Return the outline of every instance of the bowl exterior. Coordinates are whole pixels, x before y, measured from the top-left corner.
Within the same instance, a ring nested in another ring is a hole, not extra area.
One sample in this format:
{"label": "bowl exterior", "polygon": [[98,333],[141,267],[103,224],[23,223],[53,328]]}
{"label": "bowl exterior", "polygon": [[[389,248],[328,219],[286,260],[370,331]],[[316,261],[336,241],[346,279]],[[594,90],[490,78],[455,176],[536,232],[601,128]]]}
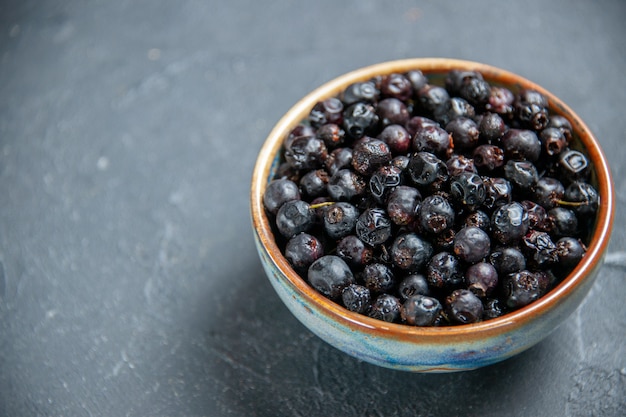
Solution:
{"label": "bowl exterior", "polygon": [[[334,79],[307,95],[288,111],[273,129],[260,152],[253,175],[251,197],[251,211],[255,242],[265,273],[280,298],[297,319],[316,335],[338,349],[358,359],[384,367],[415,372],[448,372],[474,369],[501,361],[528,349],[546,337],[578,307],[591,288],[601,266],[611,233],[614,208],[614,194],[610,172],[604,156],[596,140],[581,120],[561,101],[539,86],[512,73],[480,63],[446,59],[427,59],[393,61],[363,68]],[[367,79],[376,74],[408,71],[416,68],[437,77],[453,68],[478,70],[488,79],[515,89],[534,88],[546,94],[554,111],[569,118],[573,122],[574,130],[589,153],[596,170],[595,178],[601,198],[598,217],[587,254],[573,272],[553,290],[539,300],[519,310],[495,319],[469,325],[423,328],[387,323],[351,312],[320,295],[292,270],[277,246],[262,203],[262,193],[274,174],[279,162],[279,152],[285,135],[304,118],[317,101],[337,94],[350,83]]]}

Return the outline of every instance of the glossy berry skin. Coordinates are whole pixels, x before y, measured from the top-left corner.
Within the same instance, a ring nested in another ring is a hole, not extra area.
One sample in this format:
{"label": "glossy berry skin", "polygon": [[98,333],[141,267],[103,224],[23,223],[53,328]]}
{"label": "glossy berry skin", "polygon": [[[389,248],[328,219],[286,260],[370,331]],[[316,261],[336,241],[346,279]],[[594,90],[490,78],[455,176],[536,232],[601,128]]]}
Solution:
{"label": "glossy berry skin", "polygon": [[465,156],[461,154],[453,154],[446,162],[446,166],[450,177],[456,176],[464,172],[478,173],[473,159]]}
{"label": "glossy berry skin", "polygon": [[403,177],[401,169],[393,165],[383,165],[370,177],[369,184],[369,188],[370,194],[381,201],[396,187],[403,183]]}
{"label": "glossy berry skin", "polygon": [[393,124],[404,125],[408,120],[410,115],[404,102],[396,98],[391,97],[383,99],[379,102],[376,108],[378,118],[381,125],[386,126]]}
{"label": "glossy berry skin", "polygon": [[433,189],[439,189],[448,179],[448,173],[446,165],[438,158],[434,154],[427,152],[417,152],[411,156],[407,170],[408,173],[412,182],[418,186]]}
{"label": "glossy berry skin", "polygon": [[588,158],[581,152],[573,149],[569,149],[562,152],[559,156],[558,164],[560,171],[562,177],[572,180],[577,180],[586,178],[590,164]]}
{"label": "glossy berry skin", "polygon": [[532,162],[523,160],[522,161],[512,160],[508,160],[504,167],[505,178],[522,191],[531,191],[539,179],[539,175],[536,167]]}
{"label": "glossy berry skin", "polygon": [[463,98],[476,107],[484,107],[488,102],[490,95],[490,84],[481,77],[473,77],[471,78],[465,79],[459,90],[459,96]]}
{"label": "glossy berry skin", "polygon": [[435,194],[423,199],[419,209],[417,219],[418,225],[425,233],[434,234],[438,234],[454,225],[455,217],[455,211],[448,199],[441,195]]}
{"label": "glossy berry skin", "polygon": [[572,133],[573,129],[571,124],[568,119],[562,116],[558,115],[551,115],[547,128],[553,127],[558,129],[562,131],[565,138],[568,144],[572,139]]}
{"label": "glossy berry skin", "polygon": [[597,190],[591,184],[581,181],[574,181],[565,189],[564,196],[564,200],[575,204],[569,207],[580,216],[592,215],[598,210],[599,198]]}
{"label": "glossy berry skin", "polygon": [[300,233],[289,240],[286,245],[285,252],[285,257],[294,269],[300,273],[306,271],[311,264],[325,254],[322,245],[318,238],[306,233]]}
{"label": "glossy berry skin", "polygon": [[347,264],[339,257],[332,255],[325,255],[313,262],[308,270],[307,277],[309,284],[323,295],[333,300],[338,300],[341,295],[344,288],[349,285],[355,283],[354,275]]}
{"label": "glossy berry skin", "polygon": [[473,210],[480,206],[484,201],[486,197],[486,188],[481,177],[478,174],[465,172],[451,178],[450,183],[450,197],[471,210]]}
{"label": "glossy berry skin", "polygon": [[400,154],[404,154],[410,150],[412,143],[412,137],[402,125],[395,124],[391,124],[386,126],[377,137],[388,145],[391,152],[396,155]]}
{"label": "glossy berry skin", "polygon": [[523,252],[525,252],[529,261],[528,264],[538,268],[545,268],[558,261],[556,246],[548,233],[534,230],[530,230],[522,240],[522,245]]}
{"label": "glossy berry skin", "polygon": [[547,214],[551,226],[550,231],[555,237],[573,236],[577,234],[578,230],[578,220],[576,215],[572,210],[562,207],[556,207],[549,210]]}
{"label": "glossy berry skin", "polygon": [[364,175],[370,175],[380,167],[390,162],[392,158],[391,152],[389,146],[381,140],[372,138],[366,138],[359,141],[354,145],[352,155],[352,168],[358,173]]}
{"label": "glossy berry skin", "polygon": [[349,265],[356,268],[360,268],[371,262],[374,256],[374,253],[372,247],[368,246],[355,235],[348,235],[339,241],[336,248],[336,254],[340,257]]}
{"label": "glossy berry skin", "polygon": [[510,246],[505,246],[493,250],[489,257],[489,261],[494,267],[499,275],[500,277],[526,269],[526,258],[518,248]]}
{"label": "glossy berry skin", "polygon": [[371,294],[368,288],[357,284],[350,284],[342,290],[341,298],[343,306],[349,310],[361,314],[365,314],[369,311],[371,304]]}
{"label": "glossy berry skin", "polygon": [[414,91],[417,91],[428,83],[428,78],[419,70],[409,70],[404,76],[409,80]]}
{"label": "glossy berry skin", "polygon": [[358,139],[371,133],[378,123],[379,119],[374,106],[370,104],[362,102],[356,102],[345,109],[343,115],[343,128],[348,135],[354,139]]}
{"label": "glossy berry skin", "polygon": [[337,148],[332,150],[324,164],[327,170],[331,176],[334,175],[341,169],[351,168],[352,162],[352,148]]}
{"label": "glossy berry skin", "polygon": [[547,127],[541,131],[539,137],[541,141],[543,149],[546,154],[551,156],[558,155],[567,148],[568,141],[565,135],[564,130],[554,127]]}
{"label": "glossy berry skin", "polygon": [[491,223],[493,236],[502,244],[507,244],[518,241],[526,234],[529,228],[529,223],[528,214],[520,203],[516,202],[512,202],[501,206],[492,213]]}
{"label": "glossy berry skin", "polygon": [[490,90],[490,96],[486,108],[489,111],[497,113],[507,120],[511,118],[514,111],[514,107],[513,104],[515,100],[515,96],[508,88],[497,86],[492,86]]}
{"label": "glossy berry skin", "polygon": [[310,230],[314,223],[314,213],[310,208],[309,204],[301,200],[293,200],[284,203],[278,211],[276,217],[276,225],[280,233],[286,238],[290,238],[302,232],[306,232]]}
{"label": "glossy berry skin", "polygon": [[280,208],[285,202],[293,200],[298,200],[301,198],[298,186],[295,182],[284,178],[273,180],[269,183],[264,193],[263,198],[264,207],[272,214],[276,214]]}
{"label": "glossy berry skin", "polygon": [[485,199],[483,202],[483,206],[489,210],[493,210],[512,201],[513,189],[510,182],[504,178],[498,177],[483,177],[483,183],[485,187]]}
{"label": "glossy berry skin", "polygon": [[556,206],[560,200],[562,200],[564,195],[565,189],[562,183],[557,179],[549,177],[540,177],[534,188],[534,201],[543,207],[548,210]]}
{"label": "glossy berry skin", "polygon": [[380,93],[373,82],[367,81],[365,82],[360,82],[354,83],[348,86],[341,95],[341,99],[345,105],[350,105],[359,102],[371,103],[377,101]]}
{"label": "glossy berry skin", "polygon": [[338,240],[354,232],[357,219],[360,214],[357,208],[352,204],[345,202],[338,202],[325,209],[323,219],[324,230],[331,239]]}
{"label": "glossy berry skin", "polygon": [[361,275],[361,278],[365,285],[372,293],[377,294],[389,292],[393,289],[396,283],[396,279],[391,269],[384,264],[380,263],[371,263],[366,265]]}
{"label": "glossy berry skin", "polygon": [[505,313],[505,309],[501,301],[497,298],[491,298],[483,301],[483,320],[487,320],[499,317]]}
{"label": "glossy berry skin", "polygon": [[518,95],[514,103],[514,106],[517,118],[526,126],[531,129],[540,130],[546,127],[549,121],[547,105],[547,99],[539,92],[532,90],[522,90]]}
{"label": "glossy berry skin", "polygon": [[480,137],[480,133],[477,124],[470,118],[461,116],[452,120],[445,125],[445,130],[450,133],[455,149],[459,149],[462,150],[471,148],[477,145]]}
{"label": "glossy berry skin", "polygon": [[506,132],[508,128],[505,122],[499,114],[495,113],[486,113],[482,115],[482,116],[478,125],[481,138],[489,142],[494,142],[503,136]]}
{"label": "glossy berry skin", "polygon": [[586,249],[579,239],[576,239],[572,237],[561,237],[556,243],[556,252],[558,259],[559,265],[566,268],[572,268],[578,264],[585,254]]}
{"label": "glossy berry skin", "polygon": [[305,195],[311,198],[315,198],[326,194],[327,189],[327,185],[330,178],[329,174],[323,169],[313,170],[309,171],[301,177],[300,182],[300,186]]}
{"label": "glossy berry skin", "polygon": [[389,294],[380,294],[374,301],[368,314],[370,317],[391,323],[399,321],[401,304],[397,298]]}
{"label": "glossy berry skin", "polygon": [[341,124],[343,116],[342,114],[344,109],[342,101],[337,98],[332,97],[321,101],[315,104],[308,117],[310,123],[314,128],[318,128],[323,125],[328,123]]}
{"label": "glossy berry skin", "polygon": [[422,198],[421,194],[416,188],[403,185],[401,185],[390,191],[387,200],[386,209],[391,221],[397,225],[403,226],[411,224],[415,220]]}
{"label": "glossy berry skin", "polygon": [[471,119],[475,116],[475,109],[464,99],[460,97],[452,97],[434,111],[433,118],[443,126],[447,126],[451,121],[461,117]]}
{"label": "glossy berry skin", "polygon": [[400,100],[405,101],[413,95],[413,85],[409,79],[403,74],[394,73],[384,76],[380,84],[380,89],[383,96],[390,97]]}
{"label": "glossy berry skin", "polygon": [[397,268],[408,271],[420,271],[428,261],[432,255],[433,251],[432,245],[427,241],[421,238],[416,233],[406,233],[399,236],[394,240],[390,250],[392,261]]}
{"label": "glossy berry skin", "polygon": [[450,135],[447,131],[438,126],[428,125],[417,130],[413,138],[412,145],[412,149],[418,152],[423,151],[433,153],[440,157],[444,157],[451,148],[451,143],[452,143]]}
{"label": "glossy berry skin", "polygon": [[541,142],[534,131],[525,129],[509,129],[501,138],[500,144],[507,158],[517,160],[526,160],[532,162],[534,162],[538,160],[541,153]]}
{"label": "glossy berry skin", "polygon": [[328,149],[333,149],[343,144],[345,140],[345,131],[338,124],[332,123],[328,123],[319,127],[316,132],[316,137],[322,140]]}
{"label": "glossy berry skin", "polygon": [[478,227],[465,227],[457,232],[454,238],[454,252],[457,257],[463,261],[469,263],[475,263],[480,261],[487,257],[489,254],[491,246],[491,241],[488,234]]}
{"label": "glossy berry skin", "polygon": [[484,144],[476,147],[473,151],[473,155],[474,164],[480,172],[491,172],[498,168],[502,167],[504,164],[504,151],[496,145]]}
{"label": "glossy berry skin", "polygon": [[465,219],[463,225],[465,227],[476,227],[481,229],[486,232],[489,232],[491,228],[491,222],[490,218],[488,214],[481,210],[477,210],[468,214]]}
{"label": "glossy berry skin", "polygon": [[529,200],[524,200],[520,202],[528,214],[529,220],[529,228],[540,231],[549,231],[551,227],[547,212],[543,206],[538,204],[533,201]]}
{"label": "glossy berry skin", "polygon": [[483,305],[480,299],[472,292],[466,289],[456,289],[445,299],[446,309],[450,318],[454,321],[461,324],[475,323],[481,320],[483,315]]}
{"label": "glossy berry skin", "polygon": [[493,293],[497,286],[499,281],[497,272],[495,268],[491,263],[483,262],[479,262],[468,267],[465,272],[465,280],[468,285],[468,289],[474,293],[477,296],[481,298],[485,298]]}
{"label": "glossy berry skin", "polygon": [[416,92],[418,102],[421,108],[428,114],[432,114],[450,98],[448,91],[442,87],[430,84],[427,84]]}
{"label": "glossy berry skin", "polygon": [[459,286],[463,283],[464,278],[460,263],[458,258],[452,254],[444,251],[436,254],[431,258],[427,265],[426,272],[426,277],[430,286],[432,287],[441,289],[446,288],[455,288]]}
{"label": "glossy berry skin", "polygon": [[438,321],[443,310],[440,302],[435,298],[419,294],[410,297],[404,301],[400,310],[402,321],[409,325],[420,326],[434,326]]}
{"label": "glossy berry skin", "polygon": [[523,270],[509,275],[504,278],[504,298],[506,306],[511,309],[517,309],[527,305],[543,296],[547,291],[549,283],[545,275],[536,273],[527,270]]}
{"label": "glossy berry skin", "polygon": [[476,79],[483,80],[483,77],[481,73],[477,71],[465,70],[452,69],[446,74],[444,82],[445,88],[453,95],[459,95],[463,86],[471,80]]}
{"label": "glossy berry skin", "polygon": [[422,116],[413,116],[408,120],[404,126],[411,137],[412,137],[416,134],[418,130],[428,126],[440,127],[439,123],[429,118]]}
{"label": "glossy berry skin", "polygon": [[339,169],[330,179],[327,186],[328,193],[333,200],[340,201],[348,201],[364,193],[366,190],[367,185],[363,177],[349,169]]}
{"label": "glossy berry skin", "polygon": [[430,295],[430,290],[428,286],[428,282],[425,276],[421,274],[416,273],[408,275],[399,282],[398,289],[398,293],[402,301],[404,301],[411,297],[415,295]]}
{"label": "glossy berry skin", "polygon": [[391,227],[392,223],[384,209],[372,208],[370,209],[366,209],[359,217],[356,224],[356,235],[364,242],[372,247],[377,246],[387,241],[391,236]]}
{"label": "glossy berry skin", "polygon": [[298,137],[291,142],[285,149],[284,154],[286,162],[294,168],[298,170],[308,170],[321,168],[328,156],[328,151],[324,142],[316,137]]}

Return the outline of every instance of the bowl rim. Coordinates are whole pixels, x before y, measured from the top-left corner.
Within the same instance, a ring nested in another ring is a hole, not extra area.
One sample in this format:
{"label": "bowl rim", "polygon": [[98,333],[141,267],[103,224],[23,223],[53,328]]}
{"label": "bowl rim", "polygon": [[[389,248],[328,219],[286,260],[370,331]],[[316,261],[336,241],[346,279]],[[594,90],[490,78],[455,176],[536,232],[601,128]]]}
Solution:
{"label": "bowl rim", "polygon": [[[614,192],[612,178],[608,162],[596,138],[579,116],[567,105],[552,93],[539,85],[517,74],[488,64],[465,60],[445,58],[411,58],[384,62],[363,67],[341,75],[321,85],[304,96],[282,116],[270,132],[260,150],[253,172],[250,199],[250,206],[253,228],[260,242],[272,261],[285,277],[284,281],[310,304],[346,326],[371,334],[427,343],[444,343],[454,340],[461,341],[507,333],[537,319],[558,306],[558,300],[570,296],[582,285],[593,270],[600,265],[609,243],[614,217]],[[275,242],[268,218],[263,205],[262,197],[275,156],[282,146],[283,140],[287,133],[307,116],[314,104],[323,99],[335,96],[351,83],[368,80],[377,75],[406,72],[417,68],[425,74],[446,72],[453,69],[462,69],[480,71],[487,81],[537,90],[547,97],[551,112],[567,117],[594,166],[597,175],[599,202],[596,228],[593,233],[585,256],[574,270],[546,295],[526,306],[497,318],[470,324],[435,327],[419,327],[398,323],[389,323],[350,311],[339,304],[321,295],[293,270]]]}

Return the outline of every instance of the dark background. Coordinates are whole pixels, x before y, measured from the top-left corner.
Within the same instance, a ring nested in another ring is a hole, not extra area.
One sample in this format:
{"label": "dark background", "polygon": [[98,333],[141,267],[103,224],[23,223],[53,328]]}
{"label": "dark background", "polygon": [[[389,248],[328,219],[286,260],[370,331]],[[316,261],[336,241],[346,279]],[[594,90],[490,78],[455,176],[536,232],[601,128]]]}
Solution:
{"label": "dark background", "polygon": [[[0,416],[619,416],[626,406],[626,302],[625,201],[626,1],[571,1],[281,1],[15,0],[0,2]],[[253,243],[248,202],[250,179],[257,153],[274,123],[305,93],[336,76],[365,65],[393,59],[432,56],[461,58],[485,62],[517,73],[544,86],[568,103],[588,124],[601,143],[612,167],[617,195],[615,229],[605,265],[584,304],[552,335],[525,353],[500,364],[472,372],[435,375],[410,374],[376,367],[348,357],[316,338],[288,313],[265,278]]]}

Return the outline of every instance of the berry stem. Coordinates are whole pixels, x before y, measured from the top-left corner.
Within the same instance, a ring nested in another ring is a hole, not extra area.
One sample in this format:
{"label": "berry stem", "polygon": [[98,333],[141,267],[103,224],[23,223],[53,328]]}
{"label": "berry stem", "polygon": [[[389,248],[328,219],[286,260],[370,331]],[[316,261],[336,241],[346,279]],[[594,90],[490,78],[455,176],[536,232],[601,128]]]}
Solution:
{"label": "berry stem", "polygon": [[335,204],[335,202],[323,202],[319,203],[310,205],[309,209],[316,209],[329,206]]}
{"label": "berry stem", "polygon": [[589,203],[588,201],[574,202],[562,200],[558,199],[557,201],[556,199],[556,203],[562,206],[579,207],[584,205],[588,205]]}

